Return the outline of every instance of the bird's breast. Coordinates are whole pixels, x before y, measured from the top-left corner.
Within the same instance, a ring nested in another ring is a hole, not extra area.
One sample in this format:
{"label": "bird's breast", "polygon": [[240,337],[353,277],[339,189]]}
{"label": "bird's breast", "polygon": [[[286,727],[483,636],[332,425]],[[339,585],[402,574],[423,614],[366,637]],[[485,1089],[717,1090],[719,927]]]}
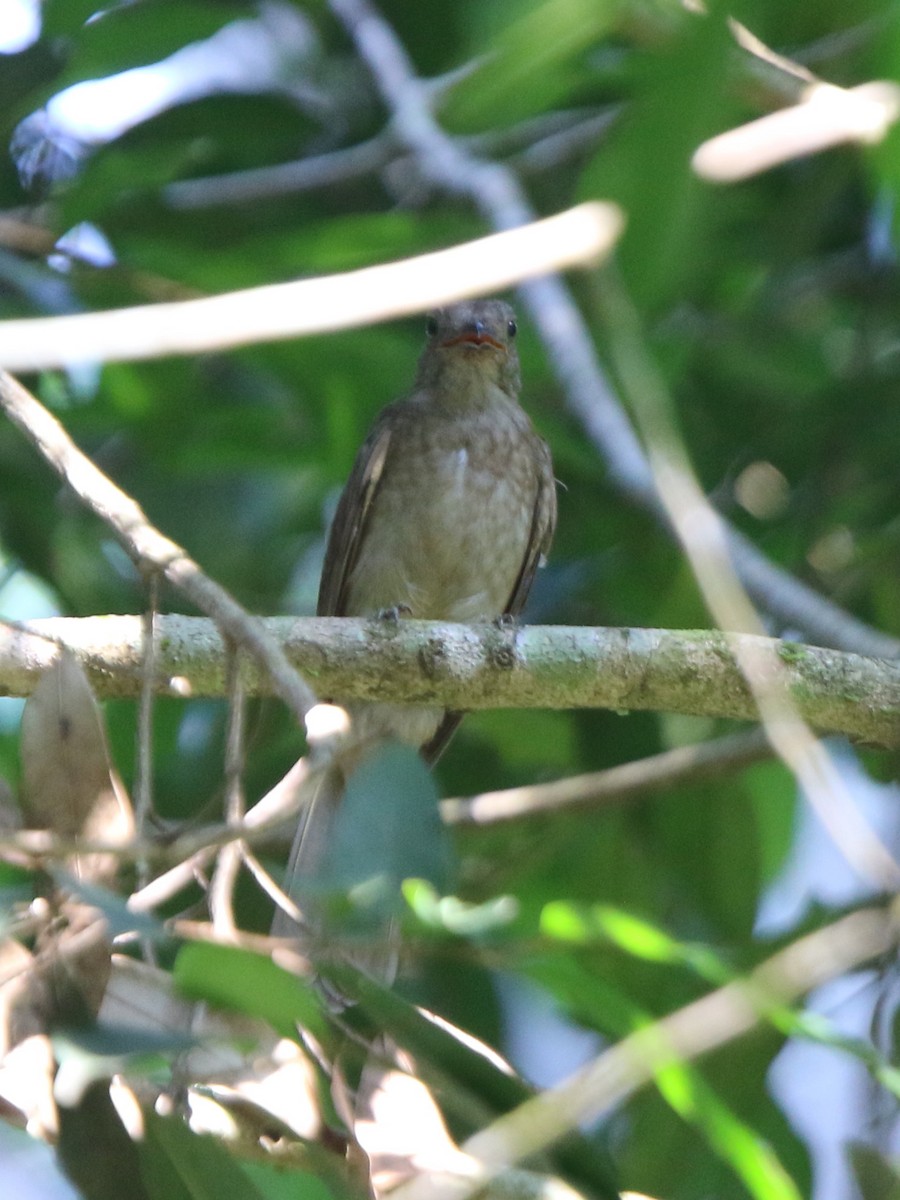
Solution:
{"label": "bird's breast", "polygon": [[350,610],[359,615],[400,604],[417,618],[465,621],[492,619],[505,609],[526,554],[539,478],[534,453],[534,437],[523,412],[515,411],[415,422],[403,428],[391,447],[351,579],[349,592]]}

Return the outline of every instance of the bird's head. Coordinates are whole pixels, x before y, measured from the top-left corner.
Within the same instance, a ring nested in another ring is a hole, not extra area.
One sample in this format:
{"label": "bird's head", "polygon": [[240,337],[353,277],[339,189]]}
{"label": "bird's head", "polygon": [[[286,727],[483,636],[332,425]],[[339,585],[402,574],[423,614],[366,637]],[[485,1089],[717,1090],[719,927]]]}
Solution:
{"label": "bird's head", "polygon": [[514,311],[506,302],[498,300],[471,300],[431,311],[426,318],[427,343],[420,360],[418,384],[451,386],[454,390],[465,392],[489,381],[511,395],[516,397],[520,384],[519,362],[515,346],[517,326]]}

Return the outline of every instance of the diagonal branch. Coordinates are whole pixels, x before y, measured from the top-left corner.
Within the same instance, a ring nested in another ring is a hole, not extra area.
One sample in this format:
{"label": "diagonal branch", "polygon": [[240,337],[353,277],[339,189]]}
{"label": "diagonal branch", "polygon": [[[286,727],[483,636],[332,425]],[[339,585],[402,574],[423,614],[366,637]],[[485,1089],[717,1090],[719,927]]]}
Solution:
{"label": "diagonal branch", "polygon": [[419,312],[429,307],[501,289],[532,276],[577,265],[593,264],[609,253],[623,226],[622,216],[616,205],[591,201],[528,225],[430,253],[345,273],[251,288],[207,297],[91,313],[13,320],[0,323],[0,366],[20,371],[98,361],[121,361],[199,352],[342,329]]}
{"label": "diagonal branch", "polygon": [[763,731],[752,729],[689,745],[678,746],[644,758],[586,774],[571,776],[551,782],[519,786],[463,798],[447,798],[440,802],[441,817],[447,824],[480,826],[509,821],[517,821],[565,812],[596,810],[622,805],[658,792],[671,792],[684,785],[710,779],[772,757],[773,752]]}
{"label": "diagonal branch", "polygon": [[219,628],[238,644],[245,647],[271,679],[273,688],[302,723],[309,708],[317,702],[314,694],[288,662],[280,646],[269,635],[260,621],[242,608],[221,586],[207,576],[183,549],[152,526],[137,503],[117,487],[77,447],[58,421],[13,377],[0,370],[0,407],[84,504],[114,532],[138,567],[148,574],[161,573],[203,611],[213,618]]}
{"label": "diagonal branch", "polygon": [[440,1178],[424,1174],[394,1191],[395,1200],[464,1200],[479,1193],[488,1181],[526,1157],[542,1152],[561,1138],[628,1098],[674,1062],[694,1059],[733,1040],[768,1020],[777,1022],[788,1005],[828,981],[888,952],[897,942],[896,914],[892,908],[871,908],[856,912],[796,941],[769,958],[744,978],[735,980],[622,1039],[567,1080],[531,1098],[469,1138],[460,1148],[473,1159],[467,1176]]}

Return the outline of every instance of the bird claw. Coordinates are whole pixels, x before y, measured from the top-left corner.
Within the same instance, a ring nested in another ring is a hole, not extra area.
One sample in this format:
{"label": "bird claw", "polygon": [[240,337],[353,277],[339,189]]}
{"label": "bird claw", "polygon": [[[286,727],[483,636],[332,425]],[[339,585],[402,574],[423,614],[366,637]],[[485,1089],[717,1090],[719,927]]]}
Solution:
{"label": "bird claw", "polygon": [[406,604],[400,604],[380,609],[376,613],[376,620],[382,621],[396,625],[403,616],[412,616],[412,610],[410,606]]}
{"label": "bird claw", "polygon": [[491,622],[500,630],[508,630],[516,628],[518,624],[518,620],[516,616],[510,613],[502,613]]}

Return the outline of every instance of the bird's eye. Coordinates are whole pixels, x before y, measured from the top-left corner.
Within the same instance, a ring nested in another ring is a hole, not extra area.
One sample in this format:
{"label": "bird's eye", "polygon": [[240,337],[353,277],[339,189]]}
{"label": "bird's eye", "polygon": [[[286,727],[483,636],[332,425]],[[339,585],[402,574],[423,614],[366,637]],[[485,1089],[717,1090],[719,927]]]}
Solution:
{"label": "bird's eye", "polygon": [[436,317],[432,316],[428,316],[426,319],[426,326],[425,324],[426,333],[429,338],[433,338],[438,332],[438,322]]}
{"label": "bird's eye", "polygon": [[514,319],[510,319],[507,326],[509,338],[515,338],[517,331],[517,324]]}

